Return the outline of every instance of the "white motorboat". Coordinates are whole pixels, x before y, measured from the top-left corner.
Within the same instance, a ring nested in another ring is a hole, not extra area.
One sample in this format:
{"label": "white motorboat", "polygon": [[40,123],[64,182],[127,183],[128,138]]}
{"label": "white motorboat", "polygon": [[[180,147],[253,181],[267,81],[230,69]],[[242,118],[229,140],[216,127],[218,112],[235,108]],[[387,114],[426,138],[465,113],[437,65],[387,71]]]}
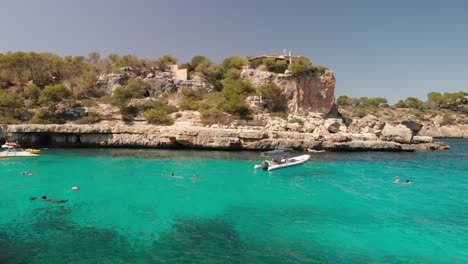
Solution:
{"label": "white motorboat", "polygon": [[31,157],[40,156],[37,154],[33,153],[30,151],[26,151],[21,148],[18,144],[14,143],[7,143],[3,145],[0,147],[4,150],[0,152],[0,158],[17,157]]}
{"label": "white motorboat", "polygon": [[288,156],[293,151],[290,149],[277,149],[279,150],[274,150],[261,153],[263,160],[260,164],[255,165],[254,168],[261,168],[269,171],[273,170],[292,166],[302,164],[309,160],[311,156],[307,154],[293,157]]}

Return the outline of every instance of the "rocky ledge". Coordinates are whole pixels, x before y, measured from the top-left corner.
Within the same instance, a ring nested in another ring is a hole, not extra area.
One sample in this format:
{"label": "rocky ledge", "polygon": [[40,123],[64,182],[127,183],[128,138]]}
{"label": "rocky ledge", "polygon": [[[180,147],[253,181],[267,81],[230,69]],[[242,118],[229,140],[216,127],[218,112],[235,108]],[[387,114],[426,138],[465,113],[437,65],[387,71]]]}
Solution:
{"label": "rocky ledge", "polygon": [[312,133],[256,130],[240,128],[236,129],[228,128],[213,128],[190,126],[114,125],[109,124],[89,125],[82,125],[67,124],[63,125],[0,125],[0,143],[7,138],[15,140],[24,146],[39,147],[118,147],[141,148],[156,148],[177,149],[175,148],[230,150],[265,150],[288,147],[298,150],[357,151],[400,151],[433,150],[448,149],[447,145],[432,142],[432,137],[412,136],[402,127],[388,127],[383,129],[380,138],[373,133],[364,133],[356,134],[345,132],[339,132],[331,134],[316,132]]}

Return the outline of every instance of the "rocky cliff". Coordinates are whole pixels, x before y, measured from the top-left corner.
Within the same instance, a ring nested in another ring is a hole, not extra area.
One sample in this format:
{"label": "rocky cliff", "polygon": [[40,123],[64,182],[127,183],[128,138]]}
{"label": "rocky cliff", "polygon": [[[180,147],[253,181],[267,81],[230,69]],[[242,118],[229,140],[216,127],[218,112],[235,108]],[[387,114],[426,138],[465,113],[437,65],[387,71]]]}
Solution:
{"label": "rocky cliff", "polygon": [[310,112],[320,113],[331,116],[335,116],[337,112],[334,102],[335,78],[332,71],[328,69],[321,71],[314,72],[303,74],[299,76],[293,76],[288,73],[282,74],[278,74],[266,71],[262,71],[257,69],[244,69],[241,74],[242,79],[250,80],[255,87],[269,83],[274,83],[282,89],[283,94],[287,100],[288,111],[295,114],[306,114]]}
{"label": "rocky cliff", "polygon": [[338,118],[324,122],[311,133],[307,133],[287,131],[271,131],[248,128],[212,128],[188,126],[116,125],[105,124],[95,125],[6,125],[0,126],[0,142],[8,138],[16,141],[25,146],[54,147],[116,147],[181,148],[230,150],[264,150],[287,147],[299,150],[359,151],[373,150],[380,151],[409,151],[447,148],[443,144],[433,143],[431,137],[413,137],[410,130],[405,127],[394,127],[387,124],[382,131],[376,133],[363,133],[359,134],[346,132]]}
{"label": "rocky cliff", "polygon": [[213,86],[199,76],[195,75],[191,80],[179,80],[173,72],[167,71],[139,72],[134,72],[129,66],[121,69],[122,73],[112,73],[108,74],[104,73],[100,75],[98,80],[96,83],[96,87],[105,91],[109,94],[112,94],[115,89],[124,84],[128,79],[137,78],[142,80],[149,84],[149,90],[147,91],[149,96],[154,96],[163,93],[175,93],[184,88],[189,88],[195,90],[212,90]]}

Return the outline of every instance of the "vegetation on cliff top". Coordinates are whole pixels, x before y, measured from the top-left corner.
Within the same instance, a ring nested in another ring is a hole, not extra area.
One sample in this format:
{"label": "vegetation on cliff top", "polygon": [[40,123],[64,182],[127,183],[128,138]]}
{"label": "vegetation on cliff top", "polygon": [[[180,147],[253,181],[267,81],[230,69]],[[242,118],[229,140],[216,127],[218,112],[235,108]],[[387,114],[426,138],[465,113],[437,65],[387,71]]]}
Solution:
{"label": "vegetation on cliff top", "polygon": [[[315,72],[323,73],[326,68],[313,65],[307,58],[301,57],[294,59],[290,65],[284,60],[272,58],[262,58],[254,60],[238,56],[226,58],[221,64],[214,63],[207,57],[198,55],[193,57],[191,61],[178,66],[187,69],[189,76],[199,76],[214,87],[212,91],[183,89],[178,94],[178,101],[161,95],[157,98],[149,95],[150,84],[141,79],[149,73],[168,71],[170,65],[177,64],[178,60],[169,54],[157,59],[141,59],[135,56],[111,54],[104,58],[94,51],[86,56],[69,56],[61,57],[51,53],[15,52],[0,55],[0,123],[62,123],[70,121],[81,124],[98,122],[105,118],[102,113],[91,110],[87,111],[86,116],[75,112],[75,108],[80,106],[93,107],[99,104],[109,104],[118,108],[122,119],[129,122],[138,117],[145,117],[149,123],[166,125],[174,122],[171,114],[180,110],[197,110],[206,122],[211,123],[232,115],[242,119],[250,119],[257,112],[244,101],[248,95],[261,95],[267,111],[277,116],[284,116],[287,110],[286,103],[279,87],[273,84],[265,84],[255,89],[249,82],[240,78],[241,70],[248,67],[256,68],[283,74],[287,69],[294,76]],[[360,116],[374,112],[378,109],[401,108],[413,109],[422,115],[436,111],[451,111],[467,104],[467,92],[443,93],[429,93],[426,103],[411,97],[390,106],[385,98],[351,98],[344,96],[337,98],[337,105],[342,108],[352,109],[347,113]],[[115,73],[125,75],[130,69],[135,75],[111,92],[95,84],[102,73]]]}
{"label": "vegetation on cliff top", "polygon": [[[432,92],[427,95],[427,101],[422,101],[413,97],[409,97],[404,100],[399,100],[395,105],[390,106],[385,98],[370,98],[366,97],[356,98],[351,98],[347,96],[340,96],[337,100],[337,104],[340,108],[340,112],[350,116],[361,117],[371,114],[383,117],[388,120],[399,119],[395,114],[395,109],[400,109],[402,113],[410,114],[422,121],[427,121],[436,116],[443,116],[442,125],[460,123],[468,124],[468,120],[466,116],[468,101],[468,93],[461,91],[452,93],[444,93]],[[462,120],[457,120],[453,117],[455,113],[461,113]]]}

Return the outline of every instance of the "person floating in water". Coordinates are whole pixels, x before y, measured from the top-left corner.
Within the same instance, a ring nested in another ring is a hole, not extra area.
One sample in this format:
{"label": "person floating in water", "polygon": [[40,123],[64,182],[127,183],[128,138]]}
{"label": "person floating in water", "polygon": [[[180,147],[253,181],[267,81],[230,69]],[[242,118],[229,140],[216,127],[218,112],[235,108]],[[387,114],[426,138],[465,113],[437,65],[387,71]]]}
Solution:
{"label": "person floating in water", "polygon": [[400,176],[396,176],[395,181],[394,179],[394,183],[400,183]]}
{"label": "person floating in water", "polygon": [[199,179],[199,175],[198,177],[195,173],[192,177],[194,180],[198,180]]}
{"label": "person floating in water", "polygon": [[[41,199],[43,201],[55,203],[65,203],[69,201],[67,200],[59,200],[51,199],[46,196],[42,196]],[[32,201],[37,199],[40,197],[31,197],[30,200]]]}
{"label": "person floating in water", "polygon": [[181,176],[177,176],[173,173],[171,173],[171,177],[176,178],[184,178]]}
{"label": "person floating in water", "polygon": [[26,171],[21,173],[23,174],[21,175],[26,176],[34,176],[36,175],[30,172]]}
{"label": "person floating in water", "polygon": [[405,183],[406,184],[412,184],[412,183],[408,178]]}

